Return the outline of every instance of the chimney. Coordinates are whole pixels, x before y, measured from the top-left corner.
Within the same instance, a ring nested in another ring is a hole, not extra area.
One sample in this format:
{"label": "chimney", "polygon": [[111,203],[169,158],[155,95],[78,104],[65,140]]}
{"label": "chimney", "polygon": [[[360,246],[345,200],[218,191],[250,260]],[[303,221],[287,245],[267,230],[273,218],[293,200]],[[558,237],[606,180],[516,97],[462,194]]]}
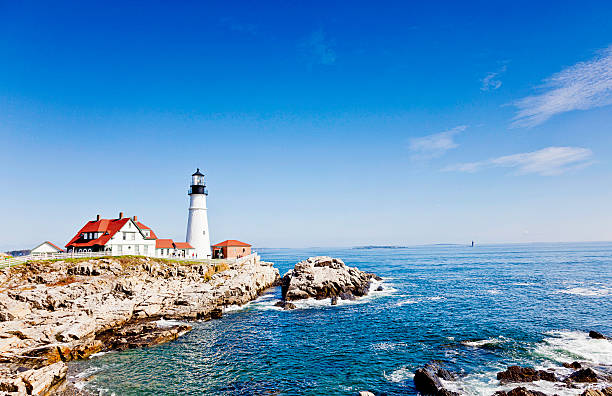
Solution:
{"label": "chimney", "polygon": [[119,219],[122,219],[123,217],[123,212],[119,212]]}
{"label": "chimney", "polygon": [[96,221],[100,221],[100,217],[101,218],[100,214],[97,214]]}
{"label": "chimney", "polygon": [[137,220],[137,216],[133,216],[133,221],[136,222]]}

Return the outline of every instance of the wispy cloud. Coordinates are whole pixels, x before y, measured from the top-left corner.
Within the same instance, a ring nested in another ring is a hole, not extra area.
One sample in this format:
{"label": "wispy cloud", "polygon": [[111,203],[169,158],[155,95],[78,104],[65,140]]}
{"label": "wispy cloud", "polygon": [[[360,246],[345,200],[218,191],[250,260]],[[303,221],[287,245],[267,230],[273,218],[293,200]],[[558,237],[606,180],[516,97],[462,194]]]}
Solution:
{"label": "wispy cloud", "polygon": [[468,127],[464,125],[462,126],[458,126],[447,131],[442,132],[422,137],[410,139],[409,144],[409,149],[412,153],[412,159],[429,159],[439,157],[446,153],[449,150],[457,147],[458,145],[454,140],[454,136],[463,131]]}
{"label": "wispy cloud", "polygon": [[522,126],[531,127],[542,123],[554,115],[574,110],[585,110],[612,104],[612,45],[590,61],[582,62],[567,68],[553,75],[544,82],[541,93],[523,98],[514,103],[518,110],[513,122],[513,126]]}
{"label": "wispy cloud", "polygon": [[499,78],[500,75],[506,72],[508,66],[504,65],[497,71],[488,73],[481,81],[481,91],[485,91],[496,90],[502,86],[502,82]]}
{"label": "wispy cloud", "polygon": [[219,24],[232,31],[245,33],[251,35],[256,35],[258,27],[254,24],[240,22],[234,18],[230,17],[225,17],[220,19]]}
{"label": "wispy cloud", "polygon": [[592,163],[591,159],[593,154],[591,150],[579,147],[558,147],[552,146],[537,151],[515,154],[493,158],[483,161],[458,164],[447,167],[442,170],[447,171],[474,172],[490,168],[503,167],[516,169],[518,174],[537,174],[547,176],[558,175],[573,170],[585,167]]}
{"label": "wispy cloud", "polygon": [[309,64],[331,65],[335,64],[337,56],[334,47],[334,42],[327,37],[322,29],[318,29],[313,32],[300,43],[299,47],[307,59]]}

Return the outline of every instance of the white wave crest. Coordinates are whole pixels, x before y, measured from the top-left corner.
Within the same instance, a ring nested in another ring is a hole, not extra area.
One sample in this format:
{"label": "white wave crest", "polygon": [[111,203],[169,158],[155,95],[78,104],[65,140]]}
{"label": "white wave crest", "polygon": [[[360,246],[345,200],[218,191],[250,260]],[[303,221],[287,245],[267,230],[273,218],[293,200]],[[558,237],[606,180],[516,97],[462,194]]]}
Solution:
{"label": "white wave crest", "polygon": [[535,354],[549,360],[560,363],[566,362],[579,361],[587,362],[596,365],[612,365],[612,341],[605,339],[596,339],[590,338],[586,332],[572,331],[550,331],[545,334],[549,336],[544,339],[542,343],[536,347]]}
{"label": "white wave crest", "polygon": [[371,349],[376,350],[388,351],[395,350],[401,347],[406,347],[407,345],[406,343],[402,342],[379,342],[381,343],[372,344]]}
{"label": "white wave crest", "polygon": [[412,370],[407,366],[403,366],[400,368],[395,370],[389,374],[383,371],[383,375],[386,380],[390,382],[399,383],[414,378],[414,374]]}
{"label": "white wave crest", "polygon": [[[552,368],[558,377],[563,378],[574,371],[562,367],[561,363],[577,361],[594,366],[598,369],[612,365],[612,341],[605,339],[593,339],[589,337],[588,333],[576,331],[549,331],[541,343],[536,344],[531,357],[521,363],[521,365],[533,366],[537,369],[547,370]],[[515,382],[502,386],[496,378],[496,373],[508,367],[498,364],[488,368],[481,372],[471,373],[455,381],[442,381],[445,388],[463,395],[476,396],[485,396],[493,394],[497,391],[508,391],[518,386]],[[582,394],[586,388],[601,388],[611,385],[607,382],[601,381],[596,384],[582,383],[575,383],[576,388],[568,388],[564,382],[535,381],[527,384],[520,384],[528,389],[542,392],[549,395],[554,394],[561,396],[576,396]],[[464,342],[461,344],[477,347],[488,343],[503,342],[510,339],[501,336],[496,338]]]}
{"label": "white wave crest", "polygon": [[499,336],[501,337],[478,340],[461,341],[461,344],[471,347],[475,347],[475,348],[484,346],[489,345],[495,345],[503,343],[509,341],[509,339],[505,337],[501,336]]}
{"label": "white wave crest", "polygon": [[402,306],[410,304],[416,304],[429,301],[441,301],[447,299],[443,296],[434,296],[432,297],[419,297],[411,298],[401,301],[398,302],[394,305],[398,306]]}
{"label": "white wave crest", "polygon": [[188,323],[178,321],[176,320],[166,320],[162,318],[154,322],[157,326],[159,328],[164,328],[182,325],[184,325]]}
{"label": "white wave crest", "polygon": [[562,290],[557,291],[557,293],[576,295],[590,297],[603,297],[612,295],[612,288],[603,286],[605,287],[574,287]]}

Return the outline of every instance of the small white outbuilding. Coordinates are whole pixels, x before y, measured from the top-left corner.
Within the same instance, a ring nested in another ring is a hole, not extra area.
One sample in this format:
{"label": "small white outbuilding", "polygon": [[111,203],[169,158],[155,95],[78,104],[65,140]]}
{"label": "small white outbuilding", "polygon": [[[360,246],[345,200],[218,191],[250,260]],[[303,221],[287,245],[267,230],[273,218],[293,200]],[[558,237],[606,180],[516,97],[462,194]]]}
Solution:
{"label": "small white outbuilding", "polygon": [[63,252],[63,250],[54,244],[48,241],[46,241],[35,247],[36,248],[31,249],[31,254],[36,255],[43,255],[41,256],[49,255],[55,253],[59,253]]}

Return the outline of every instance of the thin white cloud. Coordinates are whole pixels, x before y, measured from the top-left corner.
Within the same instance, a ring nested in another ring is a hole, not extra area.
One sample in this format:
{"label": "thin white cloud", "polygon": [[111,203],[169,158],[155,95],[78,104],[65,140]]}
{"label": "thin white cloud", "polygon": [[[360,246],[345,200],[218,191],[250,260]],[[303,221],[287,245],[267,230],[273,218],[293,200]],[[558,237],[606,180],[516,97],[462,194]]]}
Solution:
{"label": "thin white cloud", "polygon": [[337,58],[333,41],[327,38],[323,30],[319,29],[313,32],[300,43],[300,47],[310,64],[332,65],[335,64]]}
{"label": "thin white cloud", "polygon": [[558,147],[552,146],[536,151],[516,154],[498,157],[483,161],[459,164],[453,165],[443,169],[445,171],[474,172],[490,168],[503,167],[516,169],[518,174],[536,174],[547,176],[558,175],[573,170],[585,167],[592,163],[591,159],[593,154],[591,150],[579,147]]}
{"label": "thin white cloud", "polygon": [[220,19],[220,25],[232,31],[237,32],[245,33],[251,35],[255,35],[258,29],[257,25],[246,23],[242,23],[232,17],[225,17]]}
{"label": "thin white cloud", "polygon": [[503,65],[497,72],[491,72],[486,75],[481,81],[481,91],[485,91],[496,90],[502,86],[502,82],[499,78],[500,75],[504,73],[507,69],[507,65]]}
{"label": "thin white cloud", "polygon": [[512,125],[530,127],[543,123],[554,115],[574,110],[585,110],[612,104],[612,45],[590,61],[582,62],[567,68],[553,75],[547,79],[541,88],[543,92],[539,94],[528,96],[513,103],[518,109]]}
{"label": "thin white cloud", "polygon": [[446,153],[449,150],[457,147],[458,145],[454,140],[454,136],[468,128],[464,126],[458,126],[447,131],[442,132],[422,137],[410,139],[409,144],[409,149],[412,153],[412,159],[427,159],[439,157]]}

